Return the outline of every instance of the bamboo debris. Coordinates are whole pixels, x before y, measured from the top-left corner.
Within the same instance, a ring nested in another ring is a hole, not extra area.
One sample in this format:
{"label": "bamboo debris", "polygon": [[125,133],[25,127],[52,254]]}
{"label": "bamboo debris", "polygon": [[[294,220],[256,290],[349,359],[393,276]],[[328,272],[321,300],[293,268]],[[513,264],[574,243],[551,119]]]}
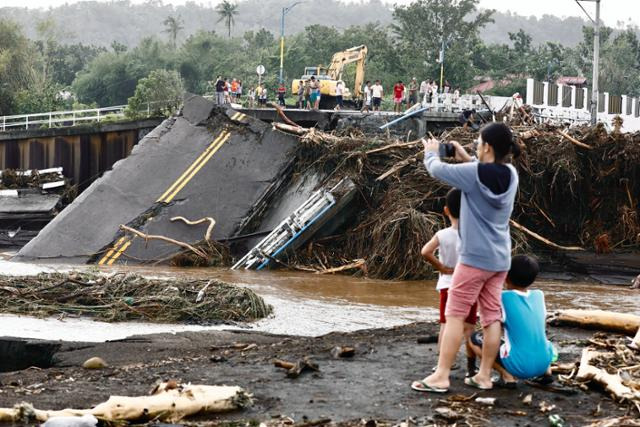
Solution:
{"label": "bamboo debris", "polygon": [[603,331],[622,333],[633,336],[640,327],[640,316],[630,314],[599,310],[590,310],[568,309],[559,311],[553,321],[555,324],[562,325],[576,326]]}
{"label": "bamboo debris", "polygon": [[[0,299],[0,311],[7,313],[46,316],[65,314],[89,316],[104,321],[143,320],[157,322],[177,322],[207,324],[229,321],[249,321],[265,317],[273,310],[264,300],[249,289],[232,285],[216,280],[150,279],[134,274],[117,274],[105,276],[88,273],[73,273],[41,273],[36,276],[0,276],[0,289],[10,293],[12,297]],[[209,283],[206,293],[199,293]]]}
{"label": "bamboo debris", "polygon": [[590,349],[583,349],[580,365],[576,376],[576,380],[582,382],[594,381],[602,385],[617,401],[632,400],[640,400],[640,392],[636,392],[623,384],[620,376],[608,373],[606,370],[598,368],[591,364],[592,360],[601,357],[608,357],[607,353],[598,352]]}
{"label": "bamboo debris", "polygon": [[226,412],[247,407],[252,404],[251,396],[238,386],[179,385],[174,388],[167,387],[165,382],[152,396],[139,396],[135,397],[119,396],[111,396],[107,401],[89,409],[38,410],[25,403],[21,403],[12,408],[0,408],[0,422],[23,423],[44,422],[51,418],[60,417],[80,417],[86,414],[90,414],[103,421],[118,422],[145,422],[151,420],[156,420],[174,423],[197,414]]}

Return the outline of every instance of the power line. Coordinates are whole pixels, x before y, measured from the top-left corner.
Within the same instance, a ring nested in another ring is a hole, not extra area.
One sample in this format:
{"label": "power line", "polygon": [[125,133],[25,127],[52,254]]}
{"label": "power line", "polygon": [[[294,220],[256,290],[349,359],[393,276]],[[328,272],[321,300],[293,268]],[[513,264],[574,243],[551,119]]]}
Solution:
{"label": "power line", "polygon": [[580,0],[575,0],[576,4],[580,7],[591,21],[595,24],[595,21],[594,21],[586,10],[579,1]]}

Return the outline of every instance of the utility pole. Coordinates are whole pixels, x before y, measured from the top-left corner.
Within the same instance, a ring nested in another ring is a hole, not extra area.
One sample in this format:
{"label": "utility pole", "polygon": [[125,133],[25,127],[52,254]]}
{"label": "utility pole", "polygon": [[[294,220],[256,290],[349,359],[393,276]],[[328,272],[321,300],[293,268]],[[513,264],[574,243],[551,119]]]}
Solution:
{"label": "utility pole", "polygon": [[299,1],[294,3],[287,7],[282,8],[281,23],[281,27],[280,50],[280,58],[279,81],[280,83],[284,83],[283,73],[284,61],[284,45],[285,23],[285,17],[288,12],[303,1]]}
{"label": "utility pole", "polygon": [[439,89],[442,94],[443,92],[444,71],[445,47],[445,43],[444,38],[443,36],[442,42],[439,59],[440,61],[441,66],[440,79],[440,87]]}
{"label": "utility pole", "polygon": [[599,96],[599,59],[600,37],[600,0],[595,0],[596,4],[595,30],[594,35],[594,50],[593,65],[592,88],[591,113],[591,124],[594,125],[597,123],[598,106]]}

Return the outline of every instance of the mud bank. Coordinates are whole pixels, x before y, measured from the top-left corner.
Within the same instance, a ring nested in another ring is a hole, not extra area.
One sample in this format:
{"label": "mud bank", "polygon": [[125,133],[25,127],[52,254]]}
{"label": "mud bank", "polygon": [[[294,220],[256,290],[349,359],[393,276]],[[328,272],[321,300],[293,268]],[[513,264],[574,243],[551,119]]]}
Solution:
{"label": "mud bank", "polygon": [[[168,379],[203,384],[241,385],[254,395],[255,405],[247,410],[196,421],[201,424],[208,422],[256,421],[279,422],[288,416],[297,424],[326,418],[337,424],[373,419],[393,421],[412,419],[419,425],[432,423],[447,424],[446,420],[437,415],[436,409],[451,406],[442,402],[454,395],[476,396],[465,404],[464,417],[472,425],[547,425],[549,415],[558,414],[570,425],[586,425],[599,419],[625,415],[626,410],[599,392],[566,388],[564,393],[549,392],[520,383],[516,391],[500,389],[480,392],[463,385],[464,369],[453,371],[452,387],[448,395],[427,395],[410,390],[409,383],[424,376],[436,362],[436,344],[416,344],[419,337],[435,337],[437,324],[419,323],[388,329],[365,330],[351,333],[334,333],[315,338],[299,337],[240,331],[193,332],[136,337],[104,343],[67,343],[62,345],[54,367],[0,374],[0,407],[9,407],[24,400],[40,408],[88,407],[105,400],[111,395],[145,395],[155,381]],[[550,337],[560,349],[560,362],[572,362],[578,359],[582,346],[592,333],[566,328],[550,328]],[[309,355],[319,366],[319,372],[305,373],[295,379],[287,378],[284,371],[273,366],[273,358],[295,361]],[[88,372],[80,367],[85,360],[98,355],[110,363],[108,368]],[[333,359],[330,350],[336,346],[353,346],[356,352],[351,359]],[[487,407],[474,402],[475,397],[496,397],[495,407]],[[532,403],[526,406],[521,400],[531,393]]]}

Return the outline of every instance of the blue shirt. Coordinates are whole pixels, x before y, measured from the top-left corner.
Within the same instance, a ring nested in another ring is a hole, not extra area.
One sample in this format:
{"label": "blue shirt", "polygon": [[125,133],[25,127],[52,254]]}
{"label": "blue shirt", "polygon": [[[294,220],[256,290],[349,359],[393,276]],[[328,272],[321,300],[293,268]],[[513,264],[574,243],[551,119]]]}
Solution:
{"label": "blue shirt", "polygon": [[503,319],[505,342],[500,349],[500,359],[506,370],[514,376],[522,380],[543,375],[552,362],[553,354],[553,347],[546,337],[546,311],[543,291],[539,290],[532,290],[524,292],[516,290],[506,290],[502,292]]}

